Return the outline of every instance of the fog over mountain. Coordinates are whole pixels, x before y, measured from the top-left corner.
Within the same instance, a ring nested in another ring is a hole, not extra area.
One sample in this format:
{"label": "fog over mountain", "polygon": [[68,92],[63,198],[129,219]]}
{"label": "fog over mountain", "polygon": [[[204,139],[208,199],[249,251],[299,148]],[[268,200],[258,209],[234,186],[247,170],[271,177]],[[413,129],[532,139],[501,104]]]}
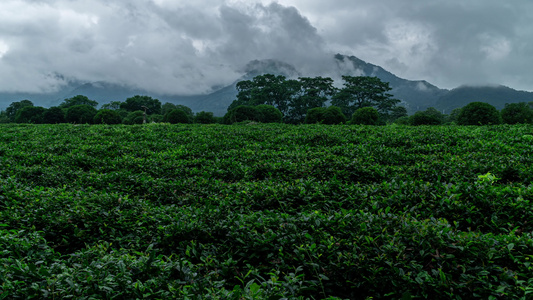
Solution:
{"label": "fog over mountain", "polygon": [[[218,92],[250,73],[250,62],[282,62],[292,66],[300,75],[340,77],[339,61],[334,58],[336,53],[355,57],[383,68],[399,78],[405,78],[417,83],[423,91],[424,87],[450,89],[464,85],[503,85],[526,91],[533,91],[533,61],[529,58],[533,51],[532,2],[525,0],[509,2],[493,0],[378,1],[262,0],[254,1],[232,0],[207,0],[185,1],[163,0],[47,0],[5,0],[0,2],[0,78],[1,108],[25,98],[44,106],[51,105],[66,94],[88,83],[115,88],[109,100],[116,100],[132,91],[169,97],[197,99]],[[397,87],[395,93],[403,93]]]}
{"label": "fog over mountain", "polygon": [[346,0],[325,1],[313,0],[207,0],[185,1],[163,0],[46,0],[2,0],[0,4],[0,92],[53,93],[75,82],[105,82],[162,94],[186,95],[207,94],[238,79],[245,73],[244,69],[249,61],[271,59],[289,63],[302,73],[311,76],[328,74],[332,64],[327,60],[337,53],[352,55],[381,66],[402,78],[414,80],[424,79],[437,86],[449,89],[465,84],[501,84],[523,90],[533,90],[533,61],[529,58],[533,51],[532,2],[525,0],[509,2],[494,0],[377,1],[369,0],[350,1]]}

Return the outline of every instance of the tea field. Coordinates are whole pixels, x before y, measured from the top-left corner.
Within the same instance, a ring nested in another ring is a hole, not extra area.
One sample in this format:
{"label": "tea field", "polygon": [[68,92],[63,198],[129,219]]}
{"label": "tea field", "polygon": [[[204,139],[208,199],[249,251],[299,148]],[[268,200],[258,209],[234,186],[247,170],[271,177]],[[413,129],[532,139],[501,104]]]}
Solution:
{"label": "tea field", "polygon": [[388,126],[265,125],[253,123],[229,126],[152,124],[143,126],[67,125],[0,125],[0,299],[372,299],[533,299],[533,126],[504,126],[468,127],[450,126],[416,127]]}

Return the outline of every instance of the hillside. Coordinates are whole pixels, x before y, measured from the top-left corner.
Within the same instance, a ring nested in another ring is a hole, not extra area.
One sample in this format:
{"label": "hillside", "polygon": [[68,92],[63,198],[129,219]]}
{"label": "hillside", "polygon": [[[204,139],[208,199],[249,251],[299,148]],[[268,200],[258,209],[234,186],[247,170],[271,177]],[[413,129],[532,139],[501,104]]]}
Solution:
{"label": "hillside", "polygon": [[455,108],[461,107],[470,102],[486,102],[494,106],[498,109],[503,109],[506,103],[523,102],[529,102],[533,101],[533,93],[524,91],[518,91],[508,87],[499,85],[501,86],[485,86],[481,87],[477,86],[462,86],[452,90],[440,97],[435,104],[435,108],[448,113]]}
{"label": "hillside", "polygon": [[[163,103],[168,102],[189,106],[194,112],[209,111],[218,116],[224,115],[237,94],[236,83],[241,80],[248,80],[258,75],[269,73],[294,78],[301,76],[307,76],[288,63],[275,60],[268,59],[250,61],[242,71],[242,77],[230,85],[216,88],[212,93],[196,95],[168,95],[144,91],[137,88],[102,82],[85,83],[81,82],[71,82],[56,92],[39,94],[21,93],[0,93],[0,107],[5,108],[13,102],[26,99],[30,100],[36,105],[47,107],[58,105],[65,99],[78,95],[84,95],[102,104],[108,103],[112,101],[123,101],[128,98],[137,95],[148,95],[159,100]],[[452,90],[442,89],[424,80],[409,80],[401,78],[379,66],[364,61],[356,57],[337,54],[332,58],[332,67],[322,76],[331,76],[340,79],[341,75],[360,76],[375,76],[386,82],[390,83],[394,97],[401,100],[410,113],[430,107],[434,107],[445,113],[474,101],[481,101],[490,103],[500,109],[504,107],[505,103],[533,101],[533,93],[515,90],[504,86],[462,86]]]}

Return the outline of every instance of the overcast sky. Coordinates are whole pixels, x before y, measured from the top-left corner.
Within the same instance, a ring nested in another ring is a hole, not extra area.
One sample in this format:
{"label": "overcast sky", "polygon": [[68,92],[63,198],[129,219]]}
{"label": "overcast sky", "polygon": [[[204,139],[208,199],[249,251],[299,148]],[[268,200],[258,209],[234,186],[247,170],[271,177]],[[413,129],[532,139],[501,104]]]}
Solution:
{"label": "overcast sky", "polygon": [[463,84],[502,84],[518,89],[533,91],[533,1],[527,0],[299,0],[240,0],[0,0],[0,91],[44,92],[56,89],[70,80],[101,81],[130,85],[157,92],[187,94],[208,92],[213,86],[229,84],[240,77],[245,64],[254,59],[278,59],[294,65],[305,75],[314,76],[331,72],[331,56],[336,53],[354,55],[370,63],[379,65],[401,77],[414,80],[423,79],[443,88],[453,88]]}

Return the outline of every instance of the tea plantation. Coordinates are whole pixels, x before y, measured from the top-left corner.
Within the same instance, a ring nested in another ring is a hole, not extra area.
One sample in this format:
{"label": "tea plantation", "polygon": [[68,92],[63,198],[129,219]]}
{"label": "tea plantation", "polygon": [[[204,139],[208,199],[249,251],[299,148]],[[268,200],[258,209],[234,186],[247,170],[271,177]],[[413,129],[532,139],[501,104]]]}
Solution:
{"label": "tea plantation", "polygon": [[63,125],[0,125],[0,299],[371,299],[533,299],[533,126],[453,126],[415,127],[389,126],[263,125],[259,124],[223,125]]}

